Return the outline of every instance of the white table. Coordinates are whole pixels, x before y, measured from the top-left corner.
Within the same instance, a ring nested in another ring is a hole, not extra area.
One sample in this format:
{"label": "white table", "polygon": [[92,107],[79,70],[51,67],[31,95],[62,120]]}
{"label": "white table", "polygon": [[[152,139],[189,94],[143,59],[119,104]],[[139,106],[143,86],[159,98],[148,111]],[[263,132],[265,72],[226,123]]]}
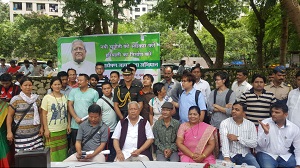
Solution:
{"label": "white table", "polygon": [[170,162],[152,161],[147,161],[143,162],[106,162],[102,163],[90,162],[51,162],[51,167],[71,168],[119,168],[200,168],[204,166],[206,164],[200,163],[194,163],[174,162]]}

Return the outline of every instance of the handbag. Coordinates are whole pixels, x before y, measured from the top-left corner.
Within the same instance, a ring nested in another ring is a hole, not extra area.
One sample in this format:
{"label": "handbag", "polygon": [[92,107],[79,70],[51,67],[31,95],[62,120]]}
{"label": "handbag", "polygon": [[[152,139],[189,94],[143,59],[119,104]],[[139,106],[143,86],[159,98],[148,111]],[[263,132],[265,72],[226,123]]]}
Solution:
{"label": "handbag", "polygon": [[[98,126],[97,129],[92,133],[94,134],[90,134],[90,135],[83,143],[82,141],[81,147],[82,149],[84,145],[98,132],[101,127],[102,126]],[[76,153],[76,149],[75,145],[72,145],[68,152],[68,156],[70,156],[75,153]],[[102,132],[100,135],[101,138],[102,134]]]}
{"label": "handbag", "polygon": [[12,124],[11,129],[13,134],[15,134],[21,122],[24,118],[25,116],[29,111],[33,104],[33,103],[29,105],[29,106],[24,112],[21,118],[20,119],[17,124],[16,124],[13,119]]}

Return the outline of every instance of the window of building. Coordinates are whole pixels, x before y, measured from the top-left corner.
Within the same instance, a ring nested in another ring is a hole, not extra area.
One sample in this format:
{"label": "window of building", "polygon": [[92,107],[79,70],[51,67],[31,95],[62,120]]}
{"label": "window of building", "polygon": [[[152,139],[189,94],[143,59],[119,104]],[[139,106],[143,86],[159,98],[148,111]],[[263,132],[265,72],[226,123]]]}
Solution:
{"label": "window of building", "polygon": [[58,4],[49,4],[49,11],[52,12],[58,12]]}
{"label": "window of building", "polygon": [[135,19],[138,19],[140,16],[141,15],[135,15]]}
{"label": "window of building", "polygon": [[146,10],[145,6],[144,8],[143,6],[142,11],[145,12]]}
{"label": "window of building", "polygon": [[13,10],[22,10],[22,2],[13,2]]}
{"label": "window of building", "polygon": [[140,8],[135,8],[135,12],[140,12]]}
{"label": "window of building", "polygon": [[32,3],[26,3],[26,11],[32,11]]}
{"label": "window of building", "polygon": [[45,4],[43,3],[37,3],[37,11],[45,10]]}

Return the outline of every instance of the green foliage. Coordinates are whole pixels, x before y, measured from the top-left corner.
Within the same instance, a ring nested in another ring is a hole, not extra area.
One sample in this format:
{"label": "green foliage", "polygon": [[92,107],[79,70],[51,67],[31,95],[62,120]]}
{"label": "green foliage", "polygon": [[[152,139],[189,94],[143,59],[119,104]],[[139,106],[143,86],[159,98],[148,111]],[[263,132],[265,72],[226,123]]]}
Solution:
{"label": "green foliage", "polygon": [[5,22],[3,21],[8,21],[9,19],[9,7],[8,3],[4,3],[0,1],[0,23]]}
{"label": "green foliage", "polygon": [[66,22],[63,18],[59,17],[53,17],[45,15],[40,15],[35,13],[29,15],[21,16],[17,17],[13,23],[8,22],[0,25],[0,30],[1,34],[0,39],[1,46],[0,47],[0,54],[6,57],[33,58],[54,59],[57,57],[57,39],[60,37],[74,35],[71,31],[71,25]]}
{"label": "green foliage", "polygon": [[[102,22],[108,22],[109,25],[112,25],[112,22],[118,21],[118,18],[114,18],[113,13],[114,7],[118,12],[118,14],[122,14],[123,9],[130,9],[130,6],[134,6],[141,1],[129,0],[112,0],[110,4],[104,5],[102,0],[84,0],[86,1],[78,0],[62,0],[65,2],[65,6],[63,8],[64,17],[71,18],[74,23],[74,28],[73,26],[74,31],[79,32],[80,35],[105,33],[101,30],[106,29],[108,29],[108,25],[106,25]],[[114,6],[113,3],[118,4]],[[100,30],[97,30],[98,27]]]}

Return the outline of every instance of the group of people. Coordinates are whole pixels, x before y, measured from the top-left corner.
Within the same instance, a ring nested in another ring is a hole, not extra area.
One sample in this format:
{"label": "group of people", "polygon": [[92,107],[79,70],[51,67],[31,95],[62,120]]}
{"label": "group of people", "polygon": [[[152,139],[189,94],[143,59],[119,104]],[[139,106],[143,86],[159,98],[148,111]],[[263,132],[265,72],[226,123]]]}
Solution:
{"label": "group of people", "polygon": [[53,66],[53,62],[50,60],[47,61],[47,68],[46,66],[44,70],[42,67],[43,66],[38,65],[37,59],[33,59],[32,61],[32,65],[29,61],[30,60],[24,60],[24,65],[20,66],[17,65],[15,60],[12,60],[9,62],[10,66],[6,65],[6,60],[2,58],[1,60],[0,58],[0,75],[4,74],[5,73],[11,74],[13,76],[19,76],[20,78],[23,76],[47,76],[51,77],[52,76],[56,76],[56,72],[54,67]]}
{"label": "group of people", "polygon": [[[300,96],[300,72],[296,73],[297,88],[293,90],[290,86],[284,83],[285,68],[281,66],[275,68],[273,72],[273,80],[267,85],[265,76],[258,74],[254,74],[251,79],[251,84],[247,83],[248,74],[247,70],[237,70],[236,80],[230,88],[228,74],[222,71],[214,73],[215,89],[211,91],[211,87],[207,81],[203,80],[200,66],[194,66],[190,72],[182,74],[180,82],[173,78],[173,71],[171,67],[164,68],[164,79],[160,82],[155,83],[152,74],[145,74],[141,80],[135,78],[136,64],[129,64],[122,69],[122,81],[118,71],[112,71],[109,77],[103,75],[105,70],[105,65],[99,61],[95,66],[95,74],[77,74],[76,70],[71,68],[66,71],[61,71],[51,79],[50,88],[47,95],[41,100],[39,95],[33,94],[33,82],[27,75],[23,76],[19,81],[19,86],[13,83],[11,74],[6,72],[1,75],[1,115],[0,119],[1,131],[1,145],[5,149],[0,151],[0,168],[9,166],[11,156],[16,152],[23,150],[41,149],[49,146],[51,153],[51,161],[63,161],[67,162],[82,161],[93,161],[98,162],[111,161],[143,161],[154,160],[163,161],[208,163],[213,164],[219,159],[238,164],[246,163],[258,167],[299,167],[300,163],[299,100]],[[106,149],[111,150],[107,157],[101,152]],[[81,50],[74,50],[74,52],[84,52],[84,45]]]}

